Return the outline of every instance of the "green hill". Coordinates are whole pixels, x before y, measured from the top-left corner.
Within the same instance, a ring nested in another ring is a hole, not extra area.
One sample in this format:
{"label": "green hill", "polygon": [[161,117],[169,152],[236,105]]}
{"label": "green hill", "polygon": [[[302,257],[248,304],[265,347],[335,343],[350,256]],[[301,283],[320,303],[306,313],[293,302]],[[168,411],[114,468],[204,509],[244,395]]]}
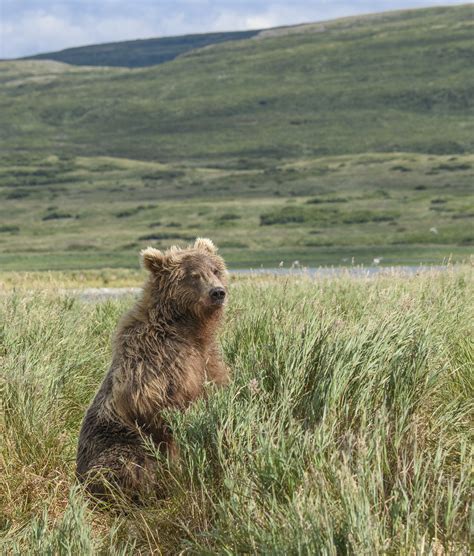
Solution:
{"label": "green hill", "polygon": [[375,257],[389,263],[438,262],[451,255],[462,259],[472,251],[474,120],[474,89],[472,25],[473,5],[364,16],[263,32],[257,37],[200,48],[161,65],[139,69],[74,66],[51,61],[21,61],[0,63],[0,265],[4,268],[56,268],[135,265],[137,248],[149,243],[164,246],[206,233],[220,243],[231,265],[271,265],[294,260],[309,264],[371,263]]}
{"label": "green hill", "polygon": [[3,124],[0,139],[0,148],[5,152],[21,149],[51,153],[115,156],[147,160],[174,161],[190,160],[209,161],[250,159],[251,163],[334,154],[405,151],[439,154],[458,154],[474,150],[473,108],[474,96],[472,6],[392,13],[375,19],[366,17],[341,20],[319,26],[299,27],[292,32],[260,39],[234,41],[193,51],[168,63],[144,69],[112,69],[63,66],[61,71],[47,63],[17,62],[1,64],[3,78],[0,101]]}
{"label": "green hill", "polygon": [[44,53],[28,57],[24,59],[41,60],[51,60],[76,65],[96,66],[141,67],[156,65],[172,60],[178,56],[191,50],[226,41],[240,40],[249,38],[255,35],[260,31],[244,31],[240,32],[231,32],[200,34],[129,41],[110,43],[65,49],[57,52]]}

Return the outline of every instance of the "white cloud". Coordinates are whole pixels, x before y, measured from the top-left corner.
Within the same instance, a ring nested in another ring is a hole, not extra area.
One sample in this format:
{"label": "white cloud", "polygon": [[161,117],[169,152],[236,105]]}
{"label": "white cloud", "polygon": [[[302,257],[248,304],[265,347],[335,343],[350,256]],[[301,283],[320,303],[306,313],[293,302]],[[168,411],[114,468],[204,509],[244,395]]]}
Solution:
{"label": "white cloud", "polygon": [[34,53],[52,51],[82,45],[120,40],[134,39],[138,37],[148,37],[156,35],[156,28],[146,20],[134,19],[117,16],[104,19],[99,19],[88,16],[80,19],[77,23],[73,23],[67,18],[49,14],[43,11],[25,13],[20,19],[14,22],[6,22],[2,24],[0,42],[0,57],[5,58],[25,56]]}
{"label": "white cloud", "polygon": [[[314,5],[307,6],[295,5],[291,6],[273,5],[265,9],[259,10],[256,9],[253,13],[243,13],[232,10],[221,11],[213,21],[211,30],[217,31],[238,29],[242,30],[261,29],[304,23],[352,15],[365,12],[364,10],[357,10],[350,5],[339,6],[329,5],[323,7],[319,7]],[[366,12],[372,11],[367,8]]]}
{"label": "white cloud", "polygon": [[62,20],[55,16],[42,12],[31,12],[24,15],[21,19],[14,22],[7,21],[2,24],[0,41],[1,47],[1,57],[8,57],[19,56],[34,51],[41,51],[44,46],[55,48],[62,48],[66,46],[83,43],[88,40],[89,32],[87,29],[78,27],[70,24],[66,21]]}

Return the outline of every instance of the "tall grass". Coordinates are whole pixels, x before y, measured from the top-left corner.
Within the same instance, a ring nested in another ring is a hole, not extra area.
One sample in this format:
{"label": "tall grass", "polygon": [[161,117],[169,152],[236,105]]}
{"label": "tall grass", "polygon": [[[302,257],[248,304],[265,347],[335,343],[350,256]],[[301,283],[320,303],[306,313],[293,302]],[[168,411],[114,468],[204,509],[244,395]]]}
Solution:
{"label": "tall grass", "polygon": [[118,318],[132,300],[86,303],[40,291],[3,292],[0,313],[0,347],[2,407],[0,460],[3,540],[0,551],[13,554],[145,554],[154,553],[391,554],[468,553],[472,418],[474,404],[472,324],[472,271],[467,267],[409,277],[396,274],[371,278],[340,277],[315,281],[295,278],[235,282],[222,341],[225,357],[233,371],[233,383],[182,414],[169,414],[181,451],[180,462],[162,468],[163,481],[168,484],[168,497],[118,515],[96,510],[74,481],[74,458],[78,431],[84,411],[110,361],[110,338]]}

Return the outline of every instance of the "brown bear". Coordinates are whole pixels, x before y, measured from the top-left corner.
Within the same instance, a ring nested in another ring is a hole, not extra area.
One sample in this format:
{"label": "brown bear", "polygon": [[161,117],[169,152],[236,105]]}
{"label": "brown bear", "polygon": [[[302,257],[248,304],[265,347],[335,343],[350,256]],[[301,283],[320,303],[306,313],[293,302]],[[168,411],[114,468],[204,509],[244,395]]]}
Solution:
{"label": "brown bear", "polygon": [[196,399],[202,396],[207,382],[223,385],[229,381],[229,371],[221,359],[216,340],[216,333],[227,297],[227,270],[213,243],[208,239],[198,238],[192,247],[184,249],[173,247],[164,252],[149,247],[141,252],[143,265],[150,272],[140,300],[122,319],[116,332],[111,366],[84,418],[79,439],[77,455],[77,476],[96,497],[103,498],[118,488],[126,497],[140,500],[145,493],[156,490],[157,461],[146,447],[150,441],[163,453],[173,456],[176,452],[171,432],[163,417],[163,410],[172,409],[183,410]]}

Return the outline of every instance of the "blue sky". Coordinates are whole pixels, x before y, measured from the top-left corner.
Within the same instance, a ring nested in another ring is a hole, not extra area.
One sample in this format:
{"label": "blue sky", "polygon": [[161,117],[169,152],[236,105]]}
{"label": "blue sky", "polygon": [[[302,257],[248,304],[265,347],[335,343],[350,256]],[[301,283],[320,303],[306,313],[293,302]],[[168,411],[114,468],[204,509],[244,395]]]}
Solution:
{"label": "blue sky", "polygon": [[432,0],[119,0],[0,0],[0,58],[11,58],[75,46],[140,38],[229,30],[239,30],[254,29],[322,20],[351,15],[408,8],[461,4],[467,1]]}

